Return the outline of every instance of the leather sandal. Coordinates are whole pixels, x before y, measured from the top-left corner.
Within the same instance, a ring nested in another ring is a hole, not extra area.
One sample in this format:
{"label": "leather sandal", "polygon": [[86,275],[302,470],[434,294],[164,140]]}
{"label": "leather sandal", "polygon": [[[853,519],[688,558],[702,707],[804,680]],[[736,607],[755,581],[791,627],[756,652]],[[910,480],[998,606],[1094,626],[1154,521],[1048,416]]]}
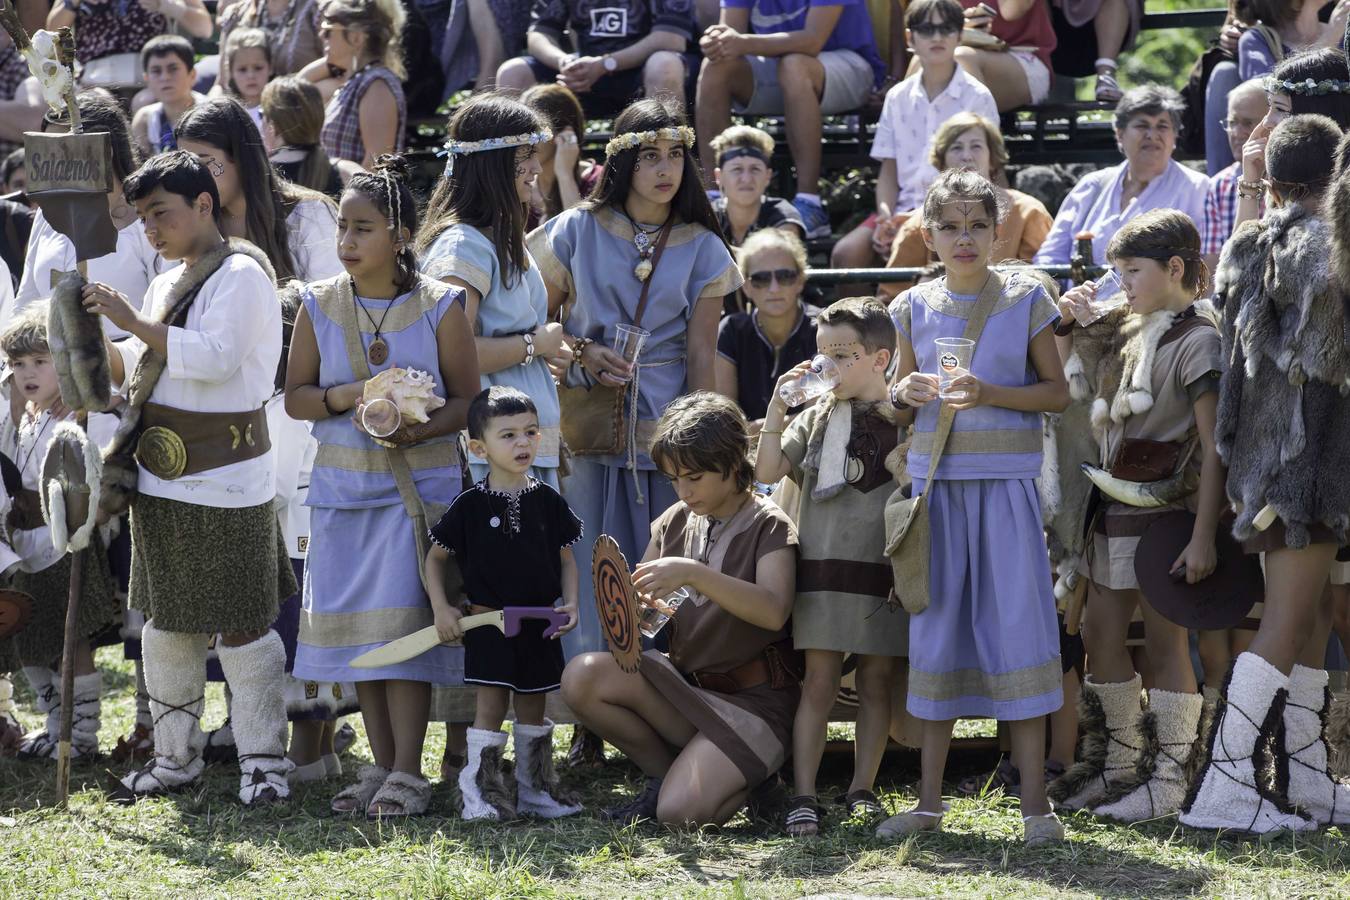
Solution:
{"label": "leather sandal", "polygon": [[419,776],[393,770],[367,806],[367,819],[373,821],[385,819],[403,819],[424,816],[428,808],[432,792],[430,782]]}
{"label": "leather sandal", "polygon": [[[820,832],[820,810],[815,796],[805,795],[799,795],[791,799],[784,820],[784,829],[789,836],[799,838],[817,836]],[[805,830],[799,831],[792,830],[798,828]]]}
{"label": "leather sandal", "polygon": [[1041,815],[1023,816],[1024,830],[1024,845],[1030,848],[1043,847],[1065,842],[1065,832],[1062,824],[1054,812]]}
{"label": "leather sandal", "polygon": [[873,791],[865,789],[859,789],[836,798],[836,802],[845,805],[850,819],[870,823],[884,815],[885,810],[880,801]]}
{"label": "leather sandal", "polygon": [[330,808],[334,814],[341,815],[365,813],[374,797],[390,774],[388,769],[372,765],[364,765],[357,770],[357,781],[340,791],[330,803]]}

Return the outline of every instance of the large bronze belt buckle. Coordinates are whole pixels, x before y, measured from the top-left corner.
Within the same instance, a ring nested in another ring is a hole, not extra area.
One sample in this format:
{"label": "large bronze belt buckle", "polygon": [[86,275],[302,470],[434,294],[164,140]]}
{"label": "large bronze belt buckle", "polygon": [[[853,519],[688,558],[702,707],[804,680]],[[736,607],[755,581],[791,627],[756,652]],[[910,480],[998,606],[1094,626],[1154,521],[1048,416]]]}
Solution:
{"label": "large bronze belt buckle", "polygon": [[145,468],[158,477],[165,480],[173,480],[182,476],[187,464],[187,449],[181,437],[169,428],[161,426],[153,426],[144,430],[137,443],[136,458]]}

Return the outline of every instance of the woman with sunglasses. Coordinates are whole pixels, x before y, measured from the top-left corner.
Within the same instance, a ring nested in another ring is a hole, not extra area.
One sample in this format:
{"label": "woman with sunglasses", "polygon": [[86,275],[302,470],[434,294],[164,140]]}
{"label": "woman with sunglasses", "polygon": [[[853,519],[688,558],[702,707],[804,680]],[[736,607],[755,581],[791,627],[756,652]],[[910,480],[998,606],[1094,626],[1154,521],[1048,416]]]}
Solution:
{"label": "woman with sunglasses", "polygon": [[774,387],[780,377],[801,362],[811,359],[816,353],[815,319],[820,310],[802,302],[808,253],[797,235],[782,229],[772,228],[753,232],[737,251],[737,262],[747,280],[741,289],[754,306],[753,310],[728,316],[720,323],[715,368],[717,391],[738,402],[754,430],[759,429]]}

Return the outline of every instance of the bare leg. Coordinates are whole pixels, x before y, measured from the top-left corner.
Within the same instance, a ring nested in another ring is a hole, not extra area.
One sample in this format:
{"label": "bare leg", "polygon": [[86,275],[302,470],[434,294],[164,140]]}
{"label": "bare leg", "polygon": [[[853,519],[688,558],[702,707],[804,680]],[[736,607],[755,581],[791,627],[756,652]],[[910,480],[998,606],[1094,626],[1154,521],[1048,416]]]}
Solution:
{"label": "bare leg", "polygon": [[855,737],[855,770],[848,791],[873,790],[877,773],[883,757],[888,737],[890,714],[890,695],[895,657],[866,655],[861,657],[854,677],[859,699]]}
{"label": "bare leg", "polygon": [[488,731],[500,731],[511,701],[511,692],[508,688],[482,685],[476,687],[476,713],[472,728]]}
{"label": "bare leg", "polygon": [[1326,653],[1332,629],[1333,616],[1331,587],[1328,585],[1324,588],[1322,596],[1316,604],[1314,626],[1310,629],[1308,638],[1297,662],[1305,667],[1315,670],[1326,669]]}
{"label": "bare leg", "polygon": [[[943,812],[942,799],[943,778],[955,720],[935,721],[924,720],[921,753],[921,774],[919,799],[915,810],[939,814]],[[1043,743],[1044,735],[1043,729],[1037,738]],[[1024,786],[1029,779],[1023,777]],[[1037,771],[1033,769],[1024,771]]]}
{"label": "bare leg", "polygon": [[430,685],[426,682],[402,680],[392,680],[386,683],[389,706],[389,719],[394,740],[395,754],[392,769],[420,777],[422,773],[421,759],[428,719],[430,699]]}
{"label": "bare leg", "polygon": [[752,69],[744,57],[713,62],[705,59],[699,74],[696,91],[695,119],[699,159],[709,183],[715,163],[710,150],[710,140],[729,126],[733,100],[741,105],[749,102],[753,86]]}
{"label": "bare leg", "polygon": [[1197,636],[1197,644],[1203,672],[1204,685],[1217,689],[1221,685],[1233,658],[1233,653],[1231,649],[1233,629],[1200,631]]}
{"label": "bare leg", "polygon": [[686,74],[685,59],[681,54],[669,51],[656,51],[646,61],[643,68],[644,94],[648,97],[656,97],[671,103],[677,108],[683,110],[685,103],[685,78]]}
{"label": "bare leg", "polygon": [[1094,683],[1118,683],[1131,680],[1135,674],[1133,661],[1125,644],[1130,620],[1139,603],[1138,592],[1131,590],[1114,590],[1089,582],[1087,604],[1088,612],[1083,626],[1082,635],[1087,653],[1087,670]]}
{"label": "bare leg", "polygon": [[1043,772],[1045,759],[1045,716],[1008,722],[1011,736],[1013,762],[1022,774],[1021,783],[1021,811],[1024,816],[1043,815],[1051,811],[1047,796],[1044,778],[1036,775]]}
{"label": "bare leg", "polygon": [[1049,761],[1057,763],[1066,768],[1074,762],[1078,725],[1077,707],[1080,690],[1080,682],[1076,671],[1071,669],[1063,675],[1062,684],[1064,702],[1060,709],[1050,714],[1050,747],[1047,755]]}
{"label": "bare leg", "polygon": [[[322,744],[326,729],[331,723],[320,721],[298,721],[293,723],[287,757],[298,766],[304,766],[318,761],[324,752]],[[328,742],[331,753],[331,735]]]}
{"label": "bare leg", "polygon": [[829,713],[837,696],[841,678],[843,653],[831,651],[807,649],[805,653],[806,661],[806,675],[802,685],[802,696],[794,719],[793,745],[794,794],[800,796],[816,796],[816,778],[825,743]]}
{"label": "bare leg", "polygon": [[1318,608],[1337,547],[1331,544],[1314,544],[1300,550],[1282,549],[1266,553],[1266,601],[1260,630],[1250,645],[1250,651],[1260,656],[1286,676],[1300,658],[1318,621]]}
{"label": "bare leg", "polygon": [[1123,46],[1129,26],[1129,11],[1124,0],[1103,0],[1093,20],[1093,25],[1097,43],[1098,57],[1103,58],[1116,59]]}
{"label": "bare leg", "polygon": [[470,26],[475,39],[479,60],[479,71],[474,87],[475,92],[485,92],[494,89],[498,69],[505,59],[505,51],[500,33],[487,0],[468,0]]}
{"label": "bare leg", "polygon": [[745,778],[726,755],[702,734],[695,734],[669,768],[661,788],[657,808],[657,819],[663,823],[691,826],[722,824],[742,807],[749,790]]}
{"label": "bare leg", "polygon": [[958,47],[955,54],[957,63],[975,78],[985,84],[993,95],[1000,112],[1027,105],[1031,102],[1031,96],[1025,73],[1018,62],[1007,53],[978,50],[967,47]]}
{"label": "bare leg", "polygon": [[533,694],[513,694],[512,701],[516,722],[521,724],[542,726],[544,722],[545,703],[547,694],[543,693]]}
{"label": "bare leg", "polygon": [[[96,670],[93,652],[88,639],[81,639],[76,642],[74,650],[74,673],[76,677],[93,674]],[[53,671],[60,671],[60,661]]]}
{"label": "bare leg", "polygon": [[532,70],[521,58],[511,58],[501,64],[496,73],[496,87],[501,90],[514,91],[523,91],[537,83]]}
{"label": "bare leg", "polygon": [[1141,607],[1145,623],[1146,645],[1154,676],[1154,687],[1177,693],[1194,694],[1198,689],[1190,656],[1187,629],[1173,623],[1157,613],[1145,602]]}
{"label": "bare leg", "polygon": [[585,726],[619,748],[646,774],[653,777],[664,777],[677,756],[672,750],[688,743],[697,732],[683,714],[640,675],[623,672],[609,653],[587,653],[571,660],[564,671],[562,689],[564,699]]}
{"label": "bare leg", "polygon": [[385,681],[356,682],[357,693],[360,704],[362,718],[375,765],[380,768],[389,769],[393,767],[395,759],[395,745],[394,734],[389,717],[388,700]]}
{"label": "bare leg", "polygon": [[797,192],[815,194],[819,191],[821,161],[822,117],[820,101],[823,94],[825,74],[823,64],[814,56],[792,53],[780,58],[778,71],[784,99],[784,115],[789,147],[797,169]]}

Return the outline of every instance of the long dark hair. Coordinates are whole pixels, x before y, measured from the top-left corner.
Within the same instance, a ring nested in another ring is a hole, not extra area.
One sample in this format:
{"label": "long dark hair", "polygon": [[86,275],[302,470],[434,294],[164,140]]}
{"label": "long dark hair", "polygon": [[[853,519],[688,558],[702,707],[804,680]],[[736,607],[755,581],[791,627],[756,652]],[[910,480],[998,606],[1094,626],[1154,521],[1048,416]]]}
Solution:
{"label": "long dark hair", "polygon": [[[683,222],[702,225],[725,242],[725,237],[710,202],[691,148],[686,148],[683,160],[683,173],[680,186],[670,207]],[[631,187],[632,179],[640,147],[623,150],[607,158],[600,181],[589,197],[579,207],[595,211],[609,205],[622,212]],[[626,108],[614,122],[615,135],[633,132],[642,132],[687,125],[683,114],[667,106],[659,99],[647,98],[635,102]]]}
{"label": "long dark hair", "polygon": [[331,206],[332,201],[323,195],[290,183],[276,174],[268,158],[261,136],[250,115],[239,102],[231,98],[215,98],[192,106],[180,119],[175,129],[175,136],[179,142],[187,140],[208,145],[225,153],[238,170],[238,179],[247,204],[245,220],[246,238],[260,248],[273,264],[279,282],[298,277],[289,239],[286,218],[300,201],[319,200]]}
{"label": "long dark hair", "polygon": [[[577,97],[567,86],[557,83],[535,84],[521,94],[520,101],[540,115],[548,124],[555,136],[567,128],[572,129],[578,141],[584,143],[586,136],[586,121],[584,111]],[[547,218],[562,211],[560,191],[556,181],[545,198]],[[579,154],[573,170],[574,179],[580,184],[582,158]]]}
{"label": "long dark hair", "polygon": [[[418,253],[424,252],[445,229],[453,224],[464,224],[490,230],[504,285],[509,286],[529,265],[523,241],[528,212],[527,204],[520,201],[516,191],[516,147],[507,148],[456,155],[453,160],[453,177],[439,179],[427,207],[424,227],[418,232],[415,246]],[[475,141],[543,131],[547,126],[535,112],[517,100],[498,94],[489,94],[462,104],[450,119],[446,135],[452,141]]]}
{"label": "long dark hair", "polygon": [[[352,176],[343,193],[358,193],[367,198],[388,221],[395,241],[400,239],[402,229],[407,229],[410,235],[418,234],[417,200],[408,185],[412,173],[409,164],[401,155],[383,154],[376,158],[373,172],[361,172]],[[395,286],[402,292],[411,291],[418,283],[417,257],[409,240],[396,253]]]}
{"label": "long dark hair", "polygon": [[122,182],[139,167],[141,160],[131,139],[129,123],[118,101],[105,89],[95,88],[80,92],[76,100],[80,113],[82,130],[86,132],[107,132],[110,138],[114,175]]}
{"label": "long dark hair", "polygon": [[[1300,83],[1309,80],[1316,82],[1327,80],[1346,82],[1350,77],[1346,53],[1338,48],[1322,48],[1294,54],[1279,63],[1271,73],[1271,79],[1276,82]],[[1329,117],[1343,129],[1350,127],[1350,94],[1338,91],[1332,91],[1324,94],[1289,93],[1291,115],[1318,114]],[[1276,92],[1286,93],[1282,87],[1275,87]]]}

